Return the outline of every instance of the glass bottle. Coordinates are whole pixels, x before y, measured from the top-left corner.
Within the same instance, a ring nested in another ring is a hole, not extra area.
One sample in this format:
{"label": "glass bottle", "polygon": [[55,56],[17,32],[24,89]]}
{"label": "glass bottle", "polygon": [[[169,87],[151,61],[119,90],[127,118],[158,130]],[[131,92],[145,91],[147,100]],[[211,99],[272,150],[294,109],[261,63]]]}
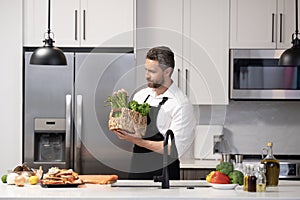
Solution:
{"label": "glass bottle", "polygon": [[[265,158],[260,162],[265,165],[266,175],[267,182],[266,183],[267,186],[277,186],[278,184],[280,168],[279,161],[274,157],[272,147],[273,147],[273,143],[272,142],[268,142],[267,145],[267,154]],[[266,148],[262,149],[265,150],[265,149]]]}
{"label": "glass bottle", "polygon": [[244,175],[244,182],[243,189],[244,191],[248,191],[248,178],[250,174],[250,165],[248,164],[246,164],[244,172],[245,172]]}
{"label": "glass bottle", "polygon": [[266,181],[265,170],[265,166],[264,164],[260,164],[258,167],[258,171],[256,185],[256,191],[259,192],[265,192],[266,190]]}
{"label": "glass bottle", "polygon": [[256,192],[256,183],[257,177],[256,179],[254,167],[253,165],[250,165],[250,173],[248,177],[248,192]]}
{"label": "glass bottle", "polygon": [[236,154],[235,156],[235,160],[234,169],[239,171],[244,172],[243,167],[243,155],[240,154]]}

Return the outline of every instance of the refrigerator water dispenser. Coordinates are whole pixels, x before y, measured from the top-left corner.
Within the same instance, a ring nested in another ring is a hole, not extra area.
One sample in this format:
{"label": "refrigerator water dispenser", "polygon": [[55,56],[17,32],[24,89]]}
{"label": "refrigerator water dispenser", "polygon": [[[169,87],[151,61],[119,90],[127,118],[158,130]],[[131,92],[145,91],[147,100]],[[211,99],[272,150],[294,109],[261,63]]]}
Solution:
{"label": "refrigerator water dispenser", "polygon": [[66,138],[65,125],[65,119],[52,119],[46,118],[42,119],[40,118],[35,119],[34,138],[34,162],[65,162],[65,142]]}

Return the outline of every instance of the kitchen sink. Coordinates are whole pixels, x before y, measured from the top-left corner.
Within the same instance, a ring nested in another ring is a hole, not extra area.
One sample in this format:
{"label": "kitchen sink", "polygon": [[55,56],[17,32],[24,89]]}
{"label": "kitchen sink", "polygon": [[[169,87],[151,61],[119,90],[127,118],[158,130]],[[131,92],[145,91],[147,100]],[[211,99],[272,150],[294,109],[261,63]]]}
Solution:
{"label": "kitchen sink", "polygon": [[[111,183],[111,187],[161,187],[162,183],[160,182],[155,182],[152,180],[118,180],[118,181],[112,184]],[[210,184],[208,183],[204,180],[170,180],[170,187],[210,187]]]}

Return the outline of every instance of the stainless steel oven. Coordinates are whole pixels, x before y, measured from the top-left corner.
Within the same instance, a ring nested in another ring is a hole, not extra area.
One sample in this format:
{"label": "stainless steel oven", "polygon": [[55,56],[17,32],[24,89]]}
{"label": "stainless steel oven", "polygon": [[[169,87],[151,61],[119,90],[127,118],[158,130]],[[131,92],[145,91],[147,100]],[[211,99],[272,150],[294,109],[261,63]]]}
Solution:
{"label": "stainless steel oven", "polygon": [[286,67],[277,65],[279,58],[283,51],[283,50],[239,50],[230,50],[230,98],[233,99],[300,99],[300,74],[298,66],[290,66]]}
{"label": "stainless steel oven", "polygon": [[282,160],[284,161],[280,161],[280,171],[279,178],[282,179],[292,179],[299,180],[300,178],[300,161],[286,161]]}

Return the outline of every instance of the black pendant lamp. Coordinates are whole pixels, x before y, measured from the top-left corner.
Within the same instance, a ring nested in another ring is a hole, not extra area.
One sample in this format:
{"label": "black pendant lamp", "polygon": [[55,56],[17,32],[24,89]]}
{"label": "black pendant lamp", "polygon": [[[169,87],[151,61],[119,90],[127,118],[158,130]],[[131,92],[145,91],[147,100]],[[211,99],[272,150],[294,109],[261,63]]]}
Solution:
{"label": "black pendant lamp", "polygon": [[298,23],[298,0],[295,0],[295,4],[296,12],[295,17],[296,15],[296,29],[295,33],[292,34],[292,42],[293,46],[290,48],[284,51],[280,57],[279,64],[279,65],[284,66],[300,66],[300,41],[298,37],[299,36]]}
{"label": "black pendant lamp", "polygon": [[37,48],[33,53],[30,60],[30,64],[39,65],[67,65],[66,57],[65,56],[63,52],[59,48],[52,46],[55,41],[51,38],[50,33],[51,35],[50,24],[50,0],[48,0],[48,22],[47,39],[46,37],[44,41],[43,39],[44,45],[45,46]]}

